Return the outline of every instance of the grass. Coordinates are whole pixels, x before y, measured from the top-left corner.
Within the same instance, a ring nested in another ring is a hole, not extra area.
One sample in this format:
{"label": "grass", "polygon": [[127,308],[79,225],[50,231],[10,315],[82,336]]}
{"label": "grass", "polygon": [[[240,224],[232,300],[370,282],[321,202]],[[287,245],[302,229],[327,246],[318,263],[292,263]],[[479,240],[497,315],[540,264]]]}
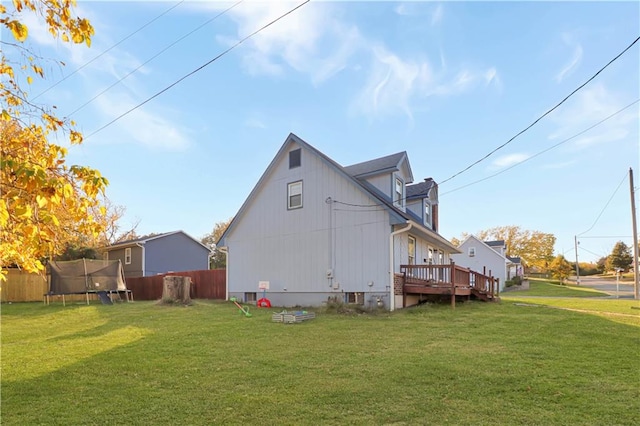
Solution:
{"label": "grass", "polygon": [[[608,293],[600,292],[590,288],[573,285],[562,285],[557,282],[553,282],[545,280],[531,279],[529,281],[529,290],[517,290],[518,295],[549,297],[607,297]],[[515,293],[503,293],[501,296],[513,294]]]}
{"label": "grass", "polygon": [[165,307],[148,301],[110,306],[19,304],[2,305],[2,419],[2,425],[114,424],[133,425],[205,425],[218,424],[317,425],[425,424],[444,425],[628,425],[639,424],[638,355],[640,348],[640,316],[612,315],[628,308],[622,300],[576,299],[586,312],[530,306],[530,301],[548,306],[553,298],[520,297],[497,304],[474,302],[458,304],[455,310],[446,305],[425,305],[388,314],[344,315],[317,311],[317,318],[294,326],[271,322],[271,314],[278,309],[251,309],[252,317],[246,319],[232,303],[198,301],[191,307]]}

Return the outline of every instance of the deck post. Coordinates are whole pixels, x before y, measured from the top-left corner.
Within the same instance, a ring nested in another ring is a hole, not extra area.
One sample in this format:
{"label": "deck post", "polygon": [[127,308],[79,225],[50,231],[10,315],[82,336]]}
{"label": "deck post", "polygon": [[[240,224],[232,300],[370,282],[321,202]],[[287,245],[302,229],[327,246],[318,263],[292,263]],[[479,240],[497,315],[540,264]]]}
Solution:
{"label": "deck post", "polygon": [[496,291],[494,293],[494,298],[497,297],[499,297],[500,292],[499,279],[500,278],[496,278],[495,282],[496,284],[495,289],[496,287]]}
{"label": "deck post", "polygon": [[451,288],[451,305],[454,310],[455,308],[455,262],[452,261],[450,266],[451,270],[450,272]]}

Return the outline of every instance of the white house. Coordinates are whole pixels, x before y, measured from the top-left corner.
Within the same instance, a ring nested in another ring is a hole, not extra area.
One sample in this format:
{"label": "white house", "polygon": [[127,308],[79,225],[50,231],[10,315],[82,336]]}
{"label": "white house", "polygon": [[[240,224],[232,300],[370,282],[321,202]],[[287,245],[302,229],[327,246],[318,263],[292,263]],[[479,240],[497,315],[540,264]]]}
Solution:
{"label": "white house", "polygon": [[505,282],[507,275],[507,269],[511,262],[506,257],[506,246],[503,240],[485,242],[470,234],[459,246],[460,253],[452,254],[452,259],[458,266],[462,266],[494,277],[499,279],[499,291],[503,291],[505,287]]}
{"label": "white house", "polygon": [[400,264],[450,264],[450,255],[458,249],[438,233],[438,188],[433,180],[427,179],[415,184],[407,153],[403,152],[344,167],[295,135],[290,134],[218,242],[218,248],[227,254],[227,295],[251,303],[262,297],[263,290],[273,306],[319,306],[330,298],[368,306],[382,306],[391,310],[408,305],[407,297],[394,284],[394,273],[400,272]]}

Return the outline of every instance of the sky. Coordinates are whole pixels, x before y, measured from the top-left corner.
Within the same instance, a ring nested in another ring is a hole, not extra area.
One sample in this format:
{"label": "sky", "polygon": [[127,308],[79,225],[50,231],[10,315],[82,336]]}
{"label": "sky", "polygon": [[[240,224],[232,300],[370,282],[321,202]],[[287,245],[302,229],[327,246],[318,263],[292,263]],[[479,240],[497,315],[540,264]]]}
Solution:
{"label": "sky", "polygon": [[81,146],[70,147],[67,162],[97,168],[110,182],[106,197],[127,210],[119,224],[122,231],[136,225],[138,235],[182,230],[197,239],[212,231],[215,224],[234,216],[290,132],[295,134],[344,166],[406,150],[416,182],[429,177],[440,183],[439,232],[447,239],[499,226],[511,225],[556,235],[555,252],[574,261],[577,235],[579,261],[594,261],[609,254],[617,241],[633,244],[629,168],[633,169],[636,189],[640,180],[639,105],[640,93],[640,41],[548,115],[514,140],[510,140],[592,77],[640,35],[640,2],[345,2],[311,1],[243,42],[236,43],[303,2],[108,1],[79,1],[75,14],[90,19],[96,31],[90,48],[51,39],[43,25],[28,15],[24,18],[30,32],[27,46],[44,59],[45,80],[34,81],[29,88],[30,100],[55,107],[60,116],[72,118],[87,138]]}

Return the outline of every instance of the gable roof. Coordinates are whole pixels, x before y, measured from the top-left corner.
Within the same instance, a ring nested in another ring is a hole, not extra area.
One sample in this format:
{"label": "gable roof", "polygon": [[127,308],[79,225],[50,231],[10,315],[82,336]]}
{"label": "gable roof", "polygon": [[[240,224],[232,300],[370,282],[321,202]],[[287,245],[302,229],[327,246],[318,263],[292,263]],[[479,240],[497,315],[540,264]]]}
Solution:
{"label": "gable roof", "polygon": [[481,240],[473,235],[469,235],[460,245],[459,248],[465,245],[471,240],[473,240],[478,243],[479,247],[484,247],[489,251],[487,252],[493,253],[501,258],[506,262],[509,260],[504,256],[495,250],[486,242]]}
{"label": "gable roof", "polygon": [[112,249],[116,249],[143,244],[150,241],[166,237],[180,233],[197,243],[206,249],[206,250],[211,251],[211,249],[186,233],[181,230],[170,232],[144,237],[118,242],[110,245],[105,248],[108,251]]}
{"label": "gable roof", "polygon": [[[452,250],[457,251],[456,247],[436,232],[421,225],[418,217],[408,212],[404,212],[393,205],[392,200],[362,178],[367,174],[361,174],[357,177],[350,173],[367,170],[374,174],[383,172],[381,167],[385,167],[389,170],[397,170],[402,161],[406,159],[410,174],[411,173],[406,152],[399,153],[347,167],[342,166],[291,132],[282,146],[258,181],[217,243],[224,245],[224,241],[246,209],[271,171],[275,167],[278,160],[284,154],[291,143],[295,143],[314,154],[327,163],[338,173],[358,187],[388,210],[392,224],[402,224],[411,221],[431,234],[443,244],[448,245]],[[394,163],[394,166],[389,166]]]}
{"label": "gable roof", "polygon": [[399,170],[401,162],[405,160],[409,169],[410,181],[413,181],[413,178],[406,151],[403,151],[398,153],[351,165],[343,168],[345,172],[354,177],[361,178],[378,174],[391,172]]}
{"label": "gable roof", "polygon": [[436,186],[435,181],[431,178],[427,178],[422,182],[417,183],[406,186],[406,199],[419,198],[424,198],[428,197],[429,192],[432,188]]}

